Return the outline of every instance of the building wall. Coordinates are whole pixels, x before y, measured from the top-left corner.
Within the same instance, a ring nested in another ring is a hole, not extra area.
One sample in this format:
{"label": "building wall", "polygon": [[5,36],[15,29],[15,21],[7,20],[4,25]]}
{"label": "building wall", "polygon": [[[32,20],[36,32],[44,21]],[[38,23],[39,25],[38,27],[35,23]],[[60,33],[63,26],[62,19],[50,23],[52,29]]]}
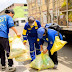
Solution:
{"label": "building wall", "polygon": [[19,18],[25,18],[23,17],[27,18],[28,16],[28,7],[26,6],[15,6],[15,8],[13,8],[13,9],[15,13],[14,18],[13,16],[14,19]]}
{"label": "building wall", "polygon": [[24,6],[24,17],[27,18],[28,18],[28,6]]}
{"label": "building wall", "polygon": [[[49,0],[49,2],[47,2],[46,0],[27,0],[28,3],[28,11],[29,11],[29,16],[34,16],[37,19],[41,21],[42,26],[44,26],[46,23],[51,22],[53,21],[53,15],[55,13],[56,14],[57,12],[56,11],[58,11],[61,8],[62,3],[64,2],[64,0]],[[40,7],[38,6],[38,3],[40,1]],[[45,2],[46,1],[46,2]]]}

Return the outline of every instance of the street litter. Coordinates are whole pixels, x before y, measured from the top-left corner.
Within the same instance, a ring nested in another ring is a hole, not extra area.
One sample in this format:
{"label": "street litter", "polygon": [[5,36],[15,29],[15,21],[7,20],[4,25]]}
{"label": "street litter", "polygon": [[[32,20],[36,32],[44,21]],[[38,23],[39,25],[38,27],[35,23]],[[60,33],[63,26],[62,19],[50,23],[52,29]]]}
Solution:
{"label": "street litter", "polygon": [[48,54],[44,54],[42,53],[39,55],[37,55],[35,60],[31,62],[30,67],[33,68],[40,70],[51,68],[55,67],[54,66],[54,64],[50,57],[49,58]]}

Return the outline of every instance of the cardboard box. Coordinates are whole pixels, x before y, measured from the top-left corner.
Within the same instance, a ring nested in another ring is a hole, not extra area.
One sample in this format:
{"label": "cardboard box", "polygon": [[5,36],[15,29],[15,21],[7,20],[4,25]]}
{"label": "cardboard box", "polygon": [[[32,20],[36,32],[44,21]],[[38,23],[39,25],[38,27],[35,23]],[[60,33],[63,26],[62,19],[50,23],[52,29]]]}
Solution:
{"label": "cardboard box", "polygon": [[58,24],[61,26],[67,26],[67,23],[65,15],[60,15],[58,20]]}

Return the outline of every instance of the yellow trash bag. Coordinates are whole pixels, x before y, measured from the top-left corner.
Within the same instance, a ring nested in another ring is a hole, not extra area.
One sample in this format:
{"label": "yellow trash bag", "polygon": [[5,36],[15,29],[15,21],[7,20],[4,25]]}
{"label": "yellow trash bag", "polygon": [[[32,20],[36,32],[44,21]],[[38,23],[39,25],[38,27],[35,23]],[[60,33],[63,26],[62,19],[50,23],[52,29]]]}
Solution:
{"label": "yellow trash bag", "polygon": [[30,56],[30,52],[29,54],[27,53],[26,53],[22,54],[22,55],[15,58],[15,60],[20,62],[30,60],[32,60]]}
{"label": "yellow trash bag", "polygon": [[43,54],[42,52],[43,56],[42,54],[43,63],[42,68],[43,69],[53,68],[54,66],[54,64],[50,57],[49,58],[48,54]]}
{"label": "yellow trash bag", "polygon": [[55,67],[54,66],[54,64],[50,57],[49,58],[48,54],[44,54],[42,53],[39,55],[37,55],[35,60],[31,62],[30,67],[40,70],[51,68]]}
{"label": "yellow trash bag", "polygon": [[30,63],[30,67],[33,68],[40,70],[41,70],[43,63],[42,57],[41,54],[39,55],[37,55],[35,60]]}
{"label": "yellow trash bag", "polygon": [[11,59],[21,55],[27,52],[27,50],[25,46],[23,44],[20,38],[16,36],[15,36],[11,44],[10,53],[9,58],[7,59]]}
{"label": "yellow trash bag", "polygon": [[9,42],[10,44],[13,40],[13,36],[12,38],[9,34]]}
{"label": "yellow trash bag", "polygon": [[50,51],[51,51],[51,55],[53,55],[53,53],[61,49],[67,42],[62,40],[59,40],[61,39],[57,36],[56,35],[54,43]]}

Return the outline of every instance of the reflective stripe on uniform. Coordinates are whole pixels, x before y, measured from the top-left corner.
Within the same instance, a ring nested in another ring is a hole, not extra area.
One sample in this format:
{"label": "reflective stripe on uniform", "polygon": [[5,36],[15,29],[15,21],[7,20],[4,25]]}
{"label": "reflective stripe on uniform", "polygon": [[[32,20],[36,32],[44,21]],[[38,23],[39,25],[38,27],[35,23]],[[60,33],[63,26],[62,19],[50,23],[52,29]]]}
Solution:
{"label": "reflective stripe on uniform", "polygon": [[23,35],[26,35],[27,31],[28,30],[23,29]]}
{"label": "reflective stripe on uniform", "polygon": [[22,42],[27,42],[27,40],[25,40]]}
{"label": "reflective stripe on uniform", "polygon": [[24,36],[22,37],[26,37],[28,36]]}
{"label": "reflective stripe on uniform", "polygon": [[31,51],[30,52],[30,53],[35,52],[35,50]]}
{"label": "reflective stripe on uniform", "polygon": [[39,37],[38,39],[37,37],[37,41],[40,41]]}
{"label": "reflective stripe on uniform", "polygon": [[35,50],[39,50],[41,49],[37,49]]}
{"label": "reflective stripe on uniform", "polygon": [[46,39],[48,41],[49,41],[47,37]]}

